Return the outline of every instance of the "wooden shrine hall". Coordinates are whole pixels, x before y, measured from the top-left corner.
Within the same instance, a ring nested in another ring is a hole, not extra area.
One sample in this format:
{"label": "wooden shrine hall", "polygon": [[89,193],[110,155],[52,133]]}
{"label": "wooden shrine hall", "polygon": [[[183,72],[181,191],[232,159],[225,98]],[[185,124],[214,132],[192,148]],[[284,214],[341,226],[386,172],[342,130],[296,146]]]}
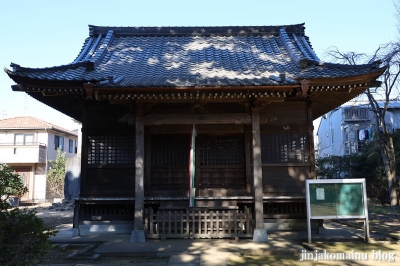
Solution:
{"label": "wooden shrine hall", "polygon": [[362,93],[369,87],[379,86],[377,79],[385,69],[379,62],[362,65],[347,65],[322,62],[313,51],[309,38],[305,34],[304,24],[282,26],[194,27],[111,27],[89,26],[89,34],[76,58],[69,64],[45,68],[27,68],[14,63],[5,71],[16,84],[12,86],[12,90],[23,92],[82,123],[82,150],[80,195],[76,200],[74,218],[74,233],[82,235],[96,233],[131,233],[131,241],[142,242],[147,238],[227,237],[249,237],[256,241],[267,241],[268,223],[288,224],[287,229],[296,228],[296,224],[305,223],[306,213],[304,180],[315,178],[313,130],[313,120]]}

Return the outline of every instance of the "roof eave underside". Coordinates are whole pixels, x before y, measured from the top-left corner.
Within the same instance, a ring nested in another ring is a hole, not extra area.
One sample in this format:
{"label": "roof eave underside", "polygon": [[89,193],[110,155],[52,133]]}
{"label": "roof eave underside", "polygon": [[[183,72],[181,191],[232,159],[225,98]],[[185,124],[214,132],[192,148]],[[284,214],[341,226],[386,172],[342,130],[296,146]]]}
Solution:
{"label": "roof eave underside", "polygon": [[[338,80],[342,81],[340,84],[344,84],[343,79],[334,80],[336,79],[320,81],[322,80],[314,80],[318,85],[310,85],[310,88],[314,88],[306,99],[312,102],[313,120],[321,116],[327,112],[339,106],[364,92],[370,83],[367,83],[375,80],[381,73],[384,69],[381,70],[357,79],[354,76],[350,84],[354,84],[348,92],[327,91],[328,88],[334,84],[338,84]],[[43,92],[36,91],[22,90],[19,91],[24,91],[37,100],[73,118],[78,121],[81,121],[82,117],[82,109],[81,105],[85,100],[86,94],[82,83],[81,90],[77,93],[49,96],[45,96]],[[225,91],[225,92],[239,90],[246,88],[245,86],[238,86],[234,87],[212,87],[214,90]],[[256,87],[248,91],[267,91],[277,87],[272,86],[261,87]],[[51,85],[55,88],[69,87],[63,82],[56,82],[60,83],[58,87],[54,82]],[[187,90],[177,87],[170,88],[163,88],[172,91],[183,91]],[[116,94],[121,92],[116,88],[111,87],[106,91],[111,91]],[[211,87],[202,87],[198,90],[204,90],[211,89]],[[38,83],[36,79],[36,85],[47,83],[42,81]],[[142,88],[150,91],[156,88]],[[132,92],[139,88],[131,88]],[[321,90],[314,90],[321,87]],[[193,87],[193,91],[197,88]],[[108,88],[98,88],[101,89],[106,89]],[[283,89],[285,86],[281,86]]]}

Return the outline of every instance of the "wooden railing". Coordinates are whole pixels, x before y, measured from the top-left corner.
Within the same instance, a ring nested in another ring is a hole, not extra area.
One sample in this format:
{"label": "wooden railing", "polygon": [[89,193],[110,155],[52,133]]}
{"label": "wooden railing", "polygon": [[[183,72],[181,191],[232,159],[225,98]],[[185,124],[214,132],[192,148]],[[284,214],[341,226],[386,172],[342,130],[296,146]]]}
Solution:
{"label": "wooden railing", "polygon": [[119,220],[134,220],[134,204],[129,204],[125,203],[125,204],[118,203],[112,204],[109,203],[105,204],[80,204],[80,219],[90,221],[96,221]]}
{"label": "wooden railing", "polygon": [[152,208],[146,209],[145,222],[148,238],[159,238],[163,239],[170,238],[227,238],[232,237],[247,238],[253,236],[252,223],[252,216],[250,210],[246,206],[243,212],[239,211],[237,207],[212,207],[208,208],[161,208],[155,213]]}
{"label": "wooden railing", "polygon": [[280,218],[291,219],[306,218],[306,206],[305,201],[301,201],[297,202],[295,201],[293,202],[269,202],[264,204],[264,218]]}

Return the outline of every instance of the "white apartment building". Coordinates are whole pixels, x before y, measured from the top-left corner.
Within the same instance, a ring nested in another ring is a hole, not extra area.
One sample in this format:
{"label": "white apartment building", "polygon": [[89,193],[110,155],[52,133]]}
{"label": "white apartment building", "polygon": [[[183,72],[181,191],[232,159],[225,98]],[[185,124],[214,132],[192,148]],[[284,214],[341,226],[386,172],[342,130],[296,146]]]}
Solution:
{"label": "white apartment building", "polygon": [[50,166],[49,161],[56,160],[57,148],[59,148],[66,153],[66,158],[71,158],[76,155],[78,146],[78,132],[69,130],[34,117],[26,116],[21,116],[12,118],[0,119],[0,162],[6,163],[14,168],[21,176],[25,185],[29,188],[29,192],[21,198],[21,202],[41,202],[46,200],[46,175]]}
{"label": "white apartment building", "polygon": [[[371,110],[369,103],[360,103],[356,104],[348,104],[339,107],[322,116],[317,133],[318,142],[317,147],[317,157],[325,157],[335,155],[339,156],[357,153],[361,152],[366,144],[374,139],[374,130],[376,127],[373,113]],[[389,130],[393,131],[400,128],[400,101],[391,101],[388,108],[385,119],[386,124]]]}

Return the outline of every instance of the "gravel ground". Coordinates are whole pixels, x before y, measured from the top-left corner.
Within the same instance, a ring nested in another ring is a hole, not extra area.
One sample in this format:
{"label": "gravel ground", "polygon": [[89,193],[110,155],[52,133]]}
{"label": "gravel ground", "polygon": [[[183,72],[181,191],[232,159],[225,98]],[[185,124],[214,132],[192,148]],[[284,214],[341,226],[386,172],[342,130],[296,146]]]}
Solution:
{"label": "gravel ground", "polygon": [[[47,254],[43,258],[40,266],[55,266],[59,265],[64,266],[100,265],[126,265],[149,266],[159,266],[168,264],[168,258],[144,257],[124,257],[120,258],[114,257],[101,257],[97,259],[90,259],[94,255],[93,251],[71,259],[66,259],[74,252],[78,252],[87,247],[84,245],[71,245],[67,247],[61,245],[57,245]],[[62,224],[72,224],[73,218],[73,211],[69,208],[51,208],[52,204],[50,203],[44,203],[38,205],[19,208],[27,208],[36,210],[36,215],[44,220],[46,226],[53,227]],[[59,209],[65,209],[62,211]]]}
{"label": "gravel ground", "polygon": [[[397,236],[400,236],[400,206],[390,207],[392,206],[378,206],[379,209],[371,207],[369,211],[369,216],[370,226],[372,230],[380,230],[384,233],[392,233]],[[41,205],[30,206],[26,208],[34,208],[37,212],[37,216],[43,219],[47,227],[51,227],[56,226],[61,224],[72,223],[73,219],[73,211],[69,208],[58,208],[48,209],[53,204],[49,203],[39,204]],[[363,220],[340,220],[344,222],[351,224],[355,226],[363,226]],[[62,211],[56,211],[56,209],[66,209]]]}
{"label": "gravel ground", "polygon": [[44,220],[45,224],[49,227],[53,227],[61,224],[72,223],[73,219],[73,211],[71,210],[57,211],[54,209],[50,210],[49,207],[53,205],[50,203],[45,203],[33,206],[26,207],[30,209],[35,209],[37,213],[36,215]]}
{"label": "gravel ground", "polygon": [[[76,249],[82,249],[85,247],[71,247],[66,249],[59,246],[57,246],[48,253],[43,259],[41,266],[70,265],[123,265],[153,266],[166,265],[168,264],[168,258],[142,257],[119,258],[103,257],[96,260],[82,258],[71,260],[66,259]],[[393,207],[387,206],[377,206],[380,208],[369,208],[369,217],[371,230],[381,230],[391,235],[396,235],[395,233],[400,232],[400,206]],[[42,218],[47,226],[55,226],[67,223],[72,223],[73,217],[73,211],[69,208],[63,211],[57,211],[54,209],[65,209],[63,208],[58,208],[48,209],[52,205],[49,203],[28,207],[36,210],[38,217]],[[358,220],[342,220],[351,225],[358,226],[362,226],[362,221]]]}
{"label": "gravel ground", "polygon": [[[382,206],[377,204],[374,206],[369,207],[368,215],[369,219],[369,224],[370,230],[389,235],[398,239],[400,239],[400,206]],[[355,220],[338,220],[341,222],[354,226],[359,227],[363,227],[364,220],[359,220],[353,219]]]}

